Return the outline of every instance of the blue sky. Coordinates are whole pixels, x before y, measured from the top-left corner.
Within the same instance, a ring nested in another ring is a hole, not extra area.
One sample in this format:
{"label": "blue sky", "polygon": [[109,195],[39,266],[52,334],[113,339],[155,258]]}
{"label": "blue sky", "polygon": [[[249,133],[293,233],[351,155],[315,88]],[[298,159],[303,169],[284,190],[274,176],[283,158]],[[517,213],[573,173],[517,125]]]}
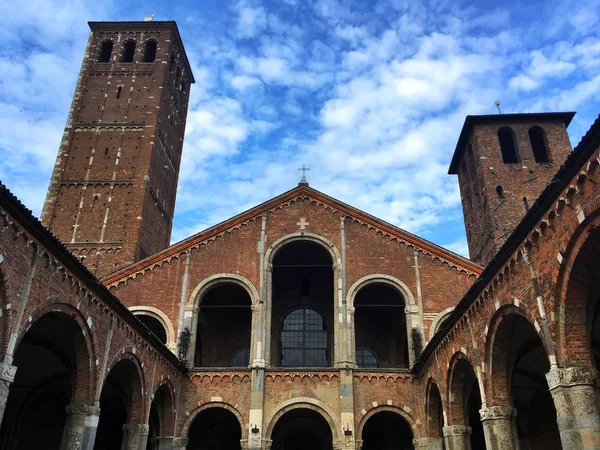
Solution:
{"label": "blue sky", "polygon": [[62,133],[89,31],[87,20],[139,20],[154,12],[156,20],[177,20],[196,80],[192,90],[172,240],[179,240],[294,187],[301,177],[297,169],[304,163],[310,166],[309,183],[315,188],[454,251],[467,254],[457,180],[446,173],[465,115],[495,113],[494,100],[501,99],[503,112],[574,110],[578,112],[570,128],[571,141],[575,146],[600,111],[600,5],[597,1],[559,2],[549,0],[521,2],[415,1],[386,0],[374,1],[306,0],[252,1],[101,2],[32,0],[4,11],[0,38],[0,178],[34,213],[39,215]]}

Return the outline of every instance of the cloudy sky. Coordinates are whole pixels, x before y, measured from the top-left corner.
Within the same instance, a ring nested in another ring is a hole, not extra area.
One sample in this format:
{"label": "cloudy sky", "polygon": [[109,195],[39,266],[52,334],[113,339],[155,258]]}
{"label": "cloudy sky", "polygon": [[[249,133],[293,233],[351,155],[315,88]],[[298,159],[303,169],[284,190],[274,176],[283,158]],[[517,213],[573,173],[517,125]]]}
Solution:
{"label": "cloudy sky", "polygon": [[192,89],[173,234],[175,242],[296,186],[301,174],[296,170],[304,163],[311,168],[307,176],[312,187],[459,253],[467,254],[456,176],[445,175],[465,115],[495,113],[494,100],[501,99],[503,112],[574,110],[578,113],[570,128],[571,143],[576,144],[600,111],[600,7],[598,1],[560,2],[548,0],[490,2],[451,0],[395,0],[363,1],[319,0],[239,1],[213,0],[153,2],[29,0],[4,11],[0,31],[0,179],[39,216],[89,32],[87,20],[139,20],[153,12],[157,20],[177,20],[196,80]]}

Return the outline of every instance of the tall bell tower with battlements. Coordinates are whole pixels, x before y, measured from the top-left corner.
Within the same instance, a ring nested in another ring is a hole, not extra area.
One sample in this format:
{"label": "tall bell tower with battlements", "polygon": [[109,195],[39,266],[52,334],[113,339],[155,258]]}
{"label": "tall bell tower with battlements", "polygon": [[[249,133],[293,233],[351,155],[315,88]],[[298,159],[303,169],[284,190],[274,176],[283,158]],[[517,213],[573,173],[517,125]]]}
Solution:
{"label": "tall bell tower with battlements", "polygon": [[194,80],[176,23],[171,21],[146,21],[142,22],[89,22],[91,32],[40,220],[99,278],[166,248],[170,240],[190,89]]}
{"label": "tall bell tower with battlements", "polygon": [[449,169],[449,174],[458,174],[470,259],[484,266],[488,264],[520,222],[572,151],[567,129],[575,113],[571,112],[553,112],[547,113],[499,114],[466,117]]}

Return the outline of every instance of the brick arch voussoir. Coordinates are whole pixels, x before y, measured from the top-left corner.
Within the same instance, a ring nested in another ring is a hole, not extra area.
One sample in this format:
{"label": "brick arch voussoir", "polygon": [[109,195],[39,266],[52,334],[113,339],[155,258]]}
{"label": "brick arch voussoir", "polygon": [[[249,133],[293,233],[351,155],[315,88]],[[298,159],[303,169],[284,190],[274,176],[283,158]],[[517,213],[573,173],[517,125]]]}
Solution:
{"label": "brick arch voussoir", "polygon": [[586,336],[585,323],[576,323],[570,322],[568,327],[564,320],[565,314],[560,314],[570,307],[585,306],[588,297],[579,294],[578,290],[581,286],[577,277],[584,275],[577,272],[576,261],[585,249],[586,244],[591,232],[600,228],[600,207],[587,213],[584,221],[573,227],[573,231],[568,235],[568,239],[560,251],[561,259],[560,263],[557,255],[553,290],[555,294],[554,303],[556,309],[555,313],[560,319],[551,324],[551,331],[554,338],[558,342],[555,346],[559,366],[582,365],[592,366],[592,358],[584,361],[571,361],[569,356],[574,345],[580,347],[579,339],[571,339],[570,335],[575,331],[581,336]]}
{"label": "brick arch voussoir", "polygon": [[224,409],[232,413],[238,421],[241,429],[242,440],[247,438],[247,427],[241,414],[234,405],[224,402],[215,401],[203,404],[194,409],[189,415],[183,424],[181,431],[181,435],[183,438],[187,438],[191,426],[199,414],[206,410],[213,408],[219,408]]}
{"label": "brick arch voussoir", "polygon": [[526,308],[522,308],[512,303],[508,303],[501,306],[492,317],[488,325],[488,331],[485,339],[483,360],[485,368],[485,374],[483,382],[487,403],[491,406],[509,404],[510,398],[506,358],[508,345],[511,338],[510,329],[498,330],[502,324],[510,315],[518,315],[524,318],[536,332],[548,357],[549,353],[543,334],[543,330],[539,324],[536,317],[532,311]]}
{"label": "brick arch voussoir", "polygon": [[466,361],[475,373],[475,364],[463,351],[456,351],[450,359],[447,374],[445,391],[446,399],[447,409],[446,407],[448,422],[450,424],[463,424],[465,420],[464,413],[464,385],[460,385],[456,384],[456,367],[459,361]]}
{"label": "brick arch voussoir", "polygon": [[81,340],[76,338],[74,342],[77,361],[77,374],[73,378],[73,394],[71,400],[71,404],[82,404],[93,405],[96,382],[96,348],[90,324],[94,325],[84,305],[74,299],[61,299],[57,296],[50,296],[40,303],[25,320],[18,334],[15,348],[18,348],[26,334],[33,325],[43,317],[51,313],[60,313],[69,316],[76,324],[81,332]]}
{"label": "brick arch voussoir", "polygon": [[357,433],[357,437],[362,439],[364,427],[370,418],[381,412],[391,412],[396,414],[403,418],[409,425],[413,434],[413,440],[421,437],[422,433],[416,420],[410,414],[400,407],[387,405],[379,405],[379,406],[371,408],[362,418],[358,426]]}
{"label": "brick arch voussoir", "polygon": [[112,358],[105,372],[105,376],[103,380],[99,380],[99,384],[103,387],[108,377],[117,364],[122,361],[128,361],[134,364],[135,370],[132,386],[132,395],[129,414],[129,422],[145,423],[144,418],[147,417],[147,412],[145,409],[145,399],[148,391],[142,363],[137,354],[136,348],[132,346],[127,346],[118,350]]}

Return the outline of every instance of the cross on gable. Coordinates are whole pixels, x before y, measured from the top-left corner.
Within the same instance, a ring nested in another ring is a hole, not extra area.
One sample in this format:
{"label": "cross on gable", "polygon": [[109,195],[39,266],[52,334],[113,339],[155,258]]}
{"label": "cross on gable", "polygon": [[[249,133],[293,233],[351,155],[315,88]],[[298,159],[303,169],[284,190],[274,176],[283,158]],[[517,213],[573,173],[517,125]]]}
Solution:
{"label": "cross on gable", "polygon": [[301,230],[305,230],[307,225],[309,225],[309,222],[303,217],[301,217],[299,222],[297,222],[297,225],[301,227],[300,228]]}

